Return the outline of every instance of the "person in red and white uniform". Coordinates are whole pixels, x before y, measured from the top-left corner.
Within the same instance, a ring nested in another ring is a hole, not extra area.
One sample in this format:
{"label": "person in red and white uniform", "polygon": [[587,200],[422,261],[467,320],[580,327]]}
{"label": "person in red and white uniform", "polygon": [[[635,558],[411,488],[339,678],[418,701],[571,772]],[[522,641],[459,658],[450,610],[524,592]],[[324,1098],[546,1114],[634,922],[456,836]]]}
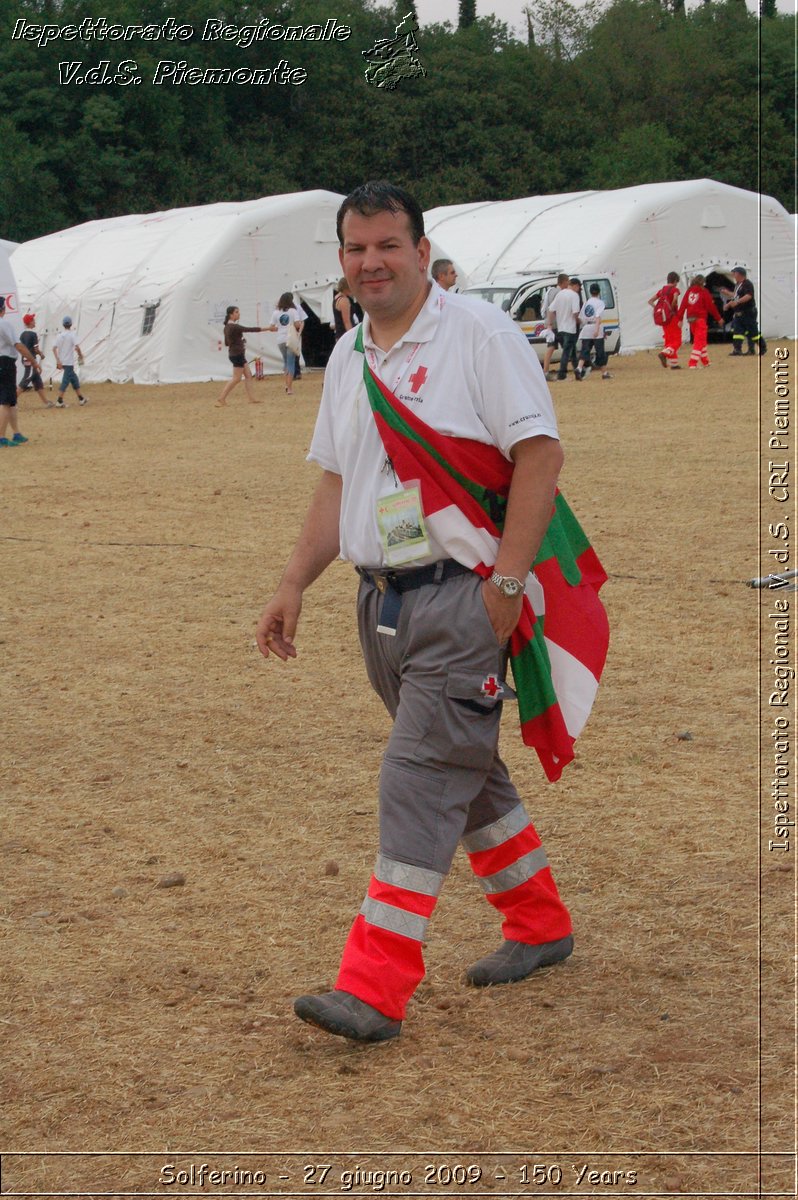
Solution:
{"label": "person in red and white uniform", "polygon": [[661,326],[663,334],[664,345],[658,356],[663,367],[679,370],[678,353],[682,343],[682,322],[677,316],[679,305],[680,290],[678,286],[680,276],[674,270],[667,275],[667,282],[649,300],[648,304],[654,307],[661,301],[671,314],[670,318]]}
{"label": "person in red and white uniform", "polygon": [[[398,1036],[409,1000],[425,973],[422,952],[429,920],[460,841],[488,899],[504,917],[502,945],[466,972],[473,986],[517,981],[572,954],[571,920],[558,892],[541,842],[497,751],[507,641],[520,619],[525,581],[548,525],[562,456],[552,403],[539,362],[516,325],[494,306],[444,290],[428,279],[430,252],[420,207],[408,193],[387,183],[364,184],[344,200],[338,215],[341,267],[366,315],[362,328],[350,330],[336,343],[327,368],[320,410],[309,456],[323,472],[294,551],[257,627],[260,652],[285,661],[296,656],[295,635],[305,590],[336,557],[343,557],[359,568],[358,625],[369,680],[394,719],[381,768],[379,792],[380,846],[366,897],[347,940],[334,990],[296,999],[297,1016],[331,1033],[369,1043]],[[485,443],[514,464],[506,518],[490,580],[470,568],[470,526],[463,522],[439,541],[428,528],[416,488],[398,483],[366,394],[364,360],[379,381],[436,433]],[[400,592],[391,625],[386,615],[393,586]]]}
{"label": "person in red and white uniform", "polygon": [[711,295],[705,285],[704,275],[696,275],[691,280],[677,312],[677,319],[680,323],[686,314],[692,335],[692,347],[688,365],[689,369],[697,369],[702,366],[709,366],[710,362],[707,351],[708,331],[708,319],[711,315],[716,321],[722,324],[723,320]]}

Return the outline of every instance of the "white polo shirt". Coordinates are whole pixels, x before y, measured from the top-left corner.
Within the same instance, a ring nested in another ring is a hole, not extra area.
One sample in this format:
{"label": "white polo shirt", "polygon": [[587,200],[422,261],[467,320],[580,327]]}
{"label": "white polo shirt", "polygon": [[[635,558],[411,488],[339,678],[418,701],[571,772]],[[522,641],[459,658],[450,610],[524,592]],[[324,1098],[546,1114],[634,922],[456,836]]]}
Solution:
{"label": "white polo shirt", "polygon": [[[439,432],[494,445],[509,459],[512,445],[525,438],[544,435],[558,440],[558,431],[550,395],[539,360],[514,322],[499,308],[484,301],[443,290],[434,282],[427,300],[408,332],[387,353],[372,343],[368,314],[363,323],[364,345],[374,372],[419,418]],[[336,344],[327,366],[320,408],[308,458],[343,479],[340,531],[341,557],[368,569],[386,566],[376,518],[377,499],[399,489],[370,408],[363,379],[364,357],[353,348],[357,330],[352,329]],[[413,562],[417,566],[451,556],[431,538],[430,555]]]}

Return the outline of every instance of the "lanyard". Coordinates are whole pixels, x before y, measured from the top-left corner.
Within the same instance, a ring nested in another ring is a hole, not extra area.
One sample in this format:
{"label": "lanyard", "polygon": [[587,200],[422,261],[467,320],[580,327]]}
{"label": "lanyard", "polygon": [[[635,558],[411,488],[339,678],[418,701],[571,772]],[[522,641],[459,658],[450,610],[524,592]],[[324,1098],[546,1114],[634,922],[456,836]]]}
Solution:
{"label": "lanyard", "polygon": [[[396,394],[399,387],[420,348],[422,343],[416,343],[411,345],[409,352],[402,362],[399,372],[391,389]],[[365,352],[370,366],[375,375],[382,377],[374,350],[370,347],[365,347]]]}

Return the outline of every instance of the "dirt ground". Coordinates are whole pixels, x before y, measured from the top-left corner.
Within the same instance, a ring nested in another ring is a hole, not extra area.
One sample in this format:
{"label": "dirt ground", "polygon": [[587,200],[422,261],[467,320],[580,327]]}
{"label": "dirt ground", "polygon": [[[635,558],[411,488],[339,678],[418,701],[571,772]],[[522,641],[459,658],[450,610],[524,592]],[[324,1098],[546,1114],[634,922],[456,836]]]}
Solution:
{"label": "dirt ground", "polygon": [[[212,405],[220,385],[88,386],[89,406],[48,412],[23,399],[20,424],[30,443],[2,454],[3,825],[0,837],[4,1098],[2,1191],[212,1194],[162,1177],[164,1165],[211,1153],[228,1168],[261,1165],[274,1191],[338,1195],[342,1165],[413,1172],[391,1195],[754,1194],[758,1150],[785,1149],[793,1138],[789,1068],[766,1080],[767,1127],[761,1143],[757,696],[759,597],[741,582],[759,573],[757,506],[759,361],[733,362],[716,346],[710,371],[665,375],[652,352],[616,360],[612,379],[553,385],[567,461],[560,484],[604,562],[613,642],[599,697],[573,765],[551,786],[505,713],[501,747],[544,842],[576,929],[573,959],[515,987],[468,990],[463,968],[499,943],[498,923],[459,854],[431,925],[427,971],[398,1042],[362,1048],[300,1024],[290,1009],[294,995],[332,986],[344,937],[363,897],[376,850],[375,781],[389,721],[365,680],[354,628],[352,567],[336,563],[308,594],[294,664],[265,663],[254,647],[253,627],[296,534],[317,470],[304,462],[321,388],[321,373],[308,373],[291,402],[276,377],[258,384],[259,406],[234,391],[227,412]],[[765,862],[763,891],[782,912],[790,876]],[[448,1176],[439,1164],[477,1166],[481,1177]],[[115,1158],[70,1157],[66,1152],[121,1151]],[[232,1178],[214,1190],[257,1194]],[[780,988],[780,964],[771,959],[767,983]],[[771,1158],[765,1181],[784,1186]],[[529,1183],[534,1166],[544,1165],[547,1181]]]}

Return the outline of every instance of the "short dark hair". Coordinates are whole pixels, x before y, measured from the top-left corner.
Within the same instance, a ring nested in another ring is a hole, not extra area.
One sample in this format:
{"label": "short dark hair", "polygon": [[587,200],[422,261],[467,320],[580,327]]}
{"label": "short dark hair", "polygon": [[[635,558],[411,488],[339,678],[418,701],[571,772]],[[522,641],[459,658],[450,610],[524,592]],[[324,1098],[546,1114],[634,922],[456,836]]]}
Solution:
{"label": "short dark hair", "polygon": [[667,274],[667,283],[672,285],[679,283],[679,276],[677,272],[672,271]]}
{"label": "short dark hair", "polygon": [[581,289],[582,285],[581,280],[577,277],[570,277],[569,281],[569,285],[576,285]]}
{"label": "short dark hair", "polygon": [[425,233],[423,213],[417,201],[404,189],[385,181],[370,181],[356,188],[345,197],[337,213],[336,226],[339,243],[343,247],[342,225],[345,215],[350,211],[354,211],[364,216],[373,216],[381,212],[405,212],[408,218],[412,239],[416,246]]}
{"label": "short dark hair", "polygon": [[589,288],[589,292],[591,296],[599,296],[601,291],[599,283],[593,282]]}

